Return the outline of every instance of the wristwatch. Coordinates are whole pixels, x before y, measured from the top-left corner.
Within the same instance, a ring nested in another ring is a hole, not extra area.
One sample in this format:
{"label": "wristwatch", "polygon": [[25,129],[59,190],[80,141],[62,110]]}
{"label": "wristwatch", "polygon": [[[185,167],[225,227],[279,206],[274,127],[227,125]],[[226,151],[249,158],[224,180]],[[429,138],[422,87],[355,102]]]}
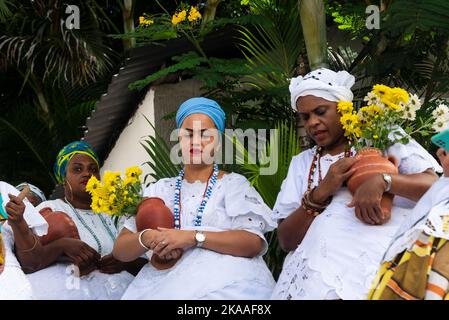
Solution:
{"label": "wristwatch", "polygon": [[384,191],[385,192],[389,192],[391,188],[392,184],[392,179],[390,175],[386,173],[383,173],[382,175],[383,179],[386,183],[387,185]]}
{"label": "wristwatch", "polygon": [[196,231],[195,235],[196,245],[198,247],[202,247],[205,241],[206,237],[204,233],[200,231]]}

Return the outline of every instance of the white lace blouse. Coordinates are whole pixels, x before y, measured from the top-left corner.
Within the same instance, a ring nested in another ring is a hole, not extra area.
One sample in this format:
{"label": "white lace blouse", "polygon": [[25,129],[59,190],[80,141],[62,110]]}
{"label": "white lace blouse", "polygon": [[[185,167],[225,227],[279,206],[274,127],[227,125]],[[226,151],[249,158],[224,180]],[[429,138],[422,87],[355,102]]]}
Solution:
{"label": "white lace blouse", "polygon": [[[339,192],[333,197],[333,201],[322,214],[315,218],[302,241],[295,251],[290,252],[286,259],[272,298],[279,299],[365,299],[382,257],[400,225],[415,203],[407,199],[396,196],[393,203],[392,217],[389,222],[381,226],[372,226],[363,223],[355,217],[354,209],[345,206],[353,199],[347,188],[341,188]],[[308,175],[316,146],[299,154],[292,159],[287,176],[283,183],[273,210],[273,219],[284,219],[294,212],[300,205],[301,199],[307,188]],[[423,172],[429,167],[441,173],[441,168],[433,157],[415,141],[411,140],[407,145],[395,144],[388,150],[388,154],[395,156],[399,163],[399,173],[408,174]],[[321,157],[321,169],[323,178],[333,163],[344,156],[344,153],[335,156],[327,155]],[[312,187],[317,186],[318,174],[316,169],[313,179]]]}
{"label": "white lace blouse", "polygon": [[[259,256],[252,258],[236,257],[201,248],[192,248],[184,252],[182,257],[172,268],[165,270],[157,270],[151,264],[147,264],[136,277],[124,294],[123,299],[265,299],[269,298],[274,287],[274,280],[262,257],[268,247],[263,233],[273,230],[277,225],[271,218],[271,212],[255,189],[251,186],[245,177],[235,173],[231,173],[223,176],[215,185],[202,217],[202,225],[196,228],[193,222],[196,216],[196,211],[201,202],[206,184],[198,181],[190,184],[184,180],[182,184],[182,194],[181,229],[191,229],[213,231],[238,230],[245,230],[255,234],[263,239],[265,246]],[[148,187],[145,191],[144,196],[162,198],[168,207],[173,210],[174,195],[176,178],[162,179]],[[125,223],[125,227],[132,232],[136,232],[135,218],[130,218]]]}

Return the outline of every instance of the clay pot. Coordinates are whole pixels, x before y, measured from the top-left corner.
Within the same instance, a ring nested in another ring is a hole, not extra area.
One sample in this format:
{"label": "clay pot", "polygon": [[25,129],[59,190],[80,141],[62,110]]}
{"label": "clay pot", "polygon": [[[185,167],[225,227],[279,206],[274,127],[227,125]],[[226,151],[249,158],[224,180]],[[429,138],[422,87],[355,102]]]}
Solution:
{"label": "clay pot", "polygon": [[63,238],[67,238],[80,239],[78,231],[76,226],[74,222],[69,215],[61,211],[53,211],[49,208],[43,208],[40,213],[48,223],[48,230],[47,234],[41,237],[40,240],[42,245],[45,245],[59,239]]}
{"label": "clay pot", "polygon": [[[167,207],[162,199],[155,197],[147,198],[142,201],[137,208],[136,223],[136,227],[139,232],[146,229],[157,229],[158,227],[169,228],[174,228],[174,217],[170,209]],[[160,270],[171,268],[180,258],[167,261],[162,259],[154,253],[151,258],[151,264],[156,268]]]}
{"label": "clay pot", "polygon": [[[385,157],[379,149],[375,148],[362,148],[357,154],[360,158],[352,167],[356,172],[348,179],[347,184],[348,188],[353,195],[358,187],[371,177],[374,175],[383,173],[394,174],[398,174],[397,163],[395,157]],[[384,223],[390,218],[394,195],[389,193],[384,193],[381,202],[381,207],[385,218]]]}
{"label": "clay pot", "polygon": [[170,228],[174,228],[174,218],[171,210],[167,207],[162,199],[155,197],[145,198],[137,207],[136,224],[137,230],[141,231],[145,229],[156,229],[159,227]]}

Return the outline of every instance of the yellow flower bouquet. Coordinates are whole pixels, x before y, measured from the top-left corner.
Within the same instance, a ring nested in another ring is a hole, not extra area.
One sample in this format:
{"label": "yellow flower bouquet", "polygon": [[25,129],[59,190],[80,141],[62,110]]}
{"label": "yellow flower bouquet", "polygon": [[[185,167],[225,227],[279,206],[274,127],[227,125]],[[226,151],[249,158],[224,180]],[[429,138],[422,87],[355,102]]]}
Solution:
{"label": "yellow flower bouquet", "polygon": [[[435,112],[425,120],[417,121],[416,113],[421,107],[421,103],[417,95],[409,94],[406,90],[397,87],[393,88],[377,83],[364,98],[365,105],[356,111],[352,102],[340,101],[337,108],[341,115],[340,120],[345,135],[351,142],[355,148],[360,159],[352,166],[354,172],[347,182],[348,189],[354,194],[358,188],[372,176],[376,174],[398,174],[397,161],[394,157],[385,155],[388,148],[396,143],[407,144],[411,136],[418,133],[425,136],[435,129],[434,121],[438,122]],[[392,204],[394,195],[387,192],[383,195],[380,205],[383,213],[383,222],[387,222],[391,215]],[[444,114],[442,110],[437,114]]]}
{"label": "yellow flower bouquet", "polygon": [[416,113],[421,107],[421,103],[419,97],[415,94],[409,94],[406,90],[396,87],[392,88],[388,86],[377,83],[365,97],[363,101],[367,103],[359,109],[355,110],[352,102],[342,101],[338,102],[338,111],[341,115],[340,121],[346,136],[352,143],[357,151],[365,147],[373,147],[379,149],[384,153],[387,148],[398,142],[407,144],[411,135],[416,134],[428,135],[436,127],[432,124],[439,121],[435,114],[423,122],[416,129]]}
{"label": "yellow flower bouquet", "polygon": [[105,213],[114,216],[131,216],[136,215],[137,207],[143,199],[142,192],[142,187],[140,179],[142,171],[138,166],[126,168],[125,177],[123,180],[120,172],[116,172],[106,171],[103,176],[102,182],[100,181],[94,176],[90,178],[86,186],[86,190],[91,194],[92,198],[91,208],[96,213]]}

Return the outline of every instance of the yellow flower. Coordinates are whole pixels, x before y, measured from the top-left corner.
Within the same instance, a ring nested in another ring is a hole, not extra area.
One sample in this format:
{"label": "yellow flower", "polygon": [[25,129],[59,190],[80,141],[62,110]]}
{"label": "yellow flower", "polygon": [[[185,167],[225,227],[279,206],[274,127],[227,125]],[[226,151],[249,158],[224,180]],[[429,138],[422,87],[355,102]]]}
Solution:
{"label": "yellow flower", "polygon": [[127,179],[126,177],[123,183],[123,187],[124,185],[125,187],[132,184],[139,182],[140,181],[136,178],[131,177],[127,177]]}
{"label": "yellow flower", "polygon": [[391,110],[400,111],[401,109],[400,105],[394,103],[389,101],[386,101],[384,102]]}
{"label": "yellow flower", "polygon": [[391,88],[385,85],[379,84],[377,84],[373,86],[373,88],[372,92],[378,96],[382,98],[382,97],[386,95],[388,96],[390,94],[391,90]]}
{"label": "yellow flower", "polygon": [[348,101],[339,101],[337,107],[338,112],[343,115],[343,114],[348,113],[352,113],[353,111],[353,103]]}
{"label": "yellow flower", "polygon": [[391,92],[391,97],[392,97],[394,102],[396,102],[396,104],[399,104],[400,102],[405,103],[407,103],[409,99],[409,94],[403,89],[398,87],[394,87],[396,88],[391,89],[390,94]]}
{"label": "yellow flower", "polygon": [[373,139],[377,140],[378,138],[379,140],[379,136],[375,134],[374,136],[373,134]]}
{"label": "yellow flower", "polygon": [[138,179],[142,173],[142,171],[138,166],[135,166],[127,168],[125,174],[127,178],[134,178]]}
{"label": "yellow flower", "polygon": [[189,13],[188,20],[191,22],[193,22],[201,18],[202,17],[200,13],[196,8],[192,6]]}
{"label": "yellow flower", "polygon": [[120,172],[116,172],[106,171],[104,174],[103,179],[105,187],[106,186],[114,186],[116,185],[121,181]]}
{"label": "yellow flower", "polygon": [[139,24],[144,24],[145,18],[142,16],[140,16],[139,19]]}
{"label": "yellow flower", "polygon": [[370,112],[374,114],[382,114],[383,112],[383,110],[380,106],[376,105],[372,105],[368,108],[370,108]]}
{"label": "yellow flower", "polygon": [[345,136],[353,136],[360,137],[361,135],[360,123],[358,115],[354,113],[346,113],[341,116],[340,121],[344,130],[345,130]]}
{"label": "yellow flower", "polygon": [[104,186],[101,186],[96,189],[95,190],[92,194],[95,198],[104,199],[110,198],[109,197],[109,192],[108,187]]}
{"label": "yellow flower", "polygon": [[86,191],[90,193],[96,192],[94,191],[101,186],[101,182],[94,176],[91,176],[86,186]]}
{"label": "yellow flower", "polygon": [[176,25],[182,22],[186,19],[186,14],[187,16],[186,10],[183,10],[173,15],[172,20],[172,24],[175,25]]}

